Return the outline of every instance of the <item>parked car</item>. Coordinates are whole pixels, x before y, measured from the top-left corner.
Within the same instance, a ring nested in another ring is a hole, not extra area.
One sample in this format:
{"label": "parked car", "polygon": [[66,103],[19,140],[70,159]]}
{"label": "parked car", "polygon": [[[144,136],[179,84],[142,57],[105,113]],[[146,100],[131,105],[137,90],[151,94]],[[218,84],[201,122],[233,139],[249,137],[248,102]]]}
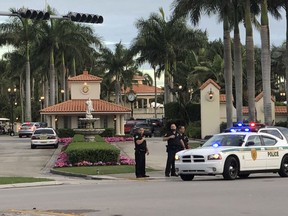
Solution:
{"label": "parked car", "polygon": [[277,126],[266,126],[266,127],[259,129],[259,132],[271,134],[278,137],[279,138],[286,141],[287,144],[288,142],[288,128]]}
{"label": "parked car", "polygon": [[58,148],[59,139],[57,134],[55,130],[52,128],[39,128],[37,129],[36,129],[31,137],[31,149],[35,149],[38,146],[54,146],[54,148]]}
{"label": "parked car", "polygon": [[18,133],[19,138],[22,138],[22,136],[30,137],[34,132],[36,129],[40,127],[40,124],[35,122],[24,122],[20,127]]}
{"label": "parked car", "polygon": [[144,120],[141,120],[138,119],[134,120],[127,120],[125,124],[124,125],[124,133],[126,134],[130,134],[132,129],[133,129],[134,126],[138,123],[144,122]]}
{"label": "parked car", "polygon": [[156,118],[149,118],[151,119],[147,119],[147,122],[151,124],[155,127],[162,127],[163,126],[163,122],[162,119]]}
{"label": "parked car", "polygon": [[148,123],[144,122],[140,122],[140,123],[135,124],[131,131],[132,134],[135,134],[138,127],[139,128],[144,128],[144,136],[147,137],[152,137],[153,131],[153,126]]}

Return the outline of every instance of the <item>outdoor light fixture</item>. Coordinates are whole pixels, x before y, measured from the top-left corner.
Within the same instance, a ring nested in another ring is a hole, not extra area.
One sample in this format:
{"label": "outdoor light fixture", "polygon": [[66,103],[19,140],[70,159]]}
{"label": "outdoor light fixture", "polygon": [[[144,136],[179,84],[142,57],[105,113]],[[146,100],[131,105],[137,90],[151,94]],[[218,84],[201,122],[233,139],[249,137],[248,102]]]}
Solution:
{"label": "outdoor light fixture", "polygon": [[209,99],[212,100],[214,95],[214,91],[213,93],[212,88],[210,88],[210,91],[208,93]]}

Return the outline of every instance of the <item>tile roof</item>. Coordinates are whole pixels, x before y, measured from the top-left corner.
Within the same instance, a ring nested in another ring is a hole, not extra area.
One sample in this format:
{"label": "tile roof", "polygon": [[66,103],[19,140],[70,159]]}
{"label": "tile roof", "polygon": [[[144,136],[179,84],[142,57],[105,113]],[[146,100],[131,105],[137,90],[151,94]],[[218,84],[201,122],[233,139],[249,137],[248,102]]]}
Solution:
{"label": "tile roof", "polygon": [[[226,101],[226,94],[220,94],[220,103],[225,103]],[[234,102],[234,98],[232,95],[232,102]]]}
{"label": "tile roof", "polygon": [[[81,113],[86,112],[86,105],[85,103],[87,99],[72,99],[74,100],[69,100],[40,110],[41,114],[50,113]],[[94,113],[93,111],[92,114],[95,113],[130,113],[131,111],[129,108],[99,99],[91,99],[93,102]]]}
{"label": "tile roof", "polygon": [[70,77],[69,76],[68,81],[99,81],[97,82],[102,81],[102,78],[89,74],[88,71],[83,71],[83,74],[77,75],[79,76]]}
{"label": "tile roof", "polygon": [[[155,88],[154,86],[150,86],[142,84],[132,84],[132,88],[135,93],[138,94],[151,94],[155,92]],[[157,90],[157,94],[165,92],[162,89],[157,87],[156,92]],[[122,90],[122,93],[128,93],[130,90],[129,86],[126,90]]]}
{"label": "tile roof", "polygon": [[286,106],[275,106],[275,113],[282,114],[286,114],[287,113],[287,109]]}
{"label": "tile roof", "polygon": [[216,82],[211,79],[208,79],[206,82],[201,85],[199,89],[202,90],[211,83],[212,84],[219,90],[222,88],[216,83]]}
{"label": "tile roof", "polygon": [[[262,97],[263,99],[263,95],[264,95],[262,91],[261,93],[256,96],[255,101],[256,102],[258,102]],[[275,97],[271,96],[271,99],[274,103],[275,101]]]}
{"label": "tile roof", "polygon": [[141,81],[145,80],[144,76],[134,75],[133,78],[133,80],[143,80]]}

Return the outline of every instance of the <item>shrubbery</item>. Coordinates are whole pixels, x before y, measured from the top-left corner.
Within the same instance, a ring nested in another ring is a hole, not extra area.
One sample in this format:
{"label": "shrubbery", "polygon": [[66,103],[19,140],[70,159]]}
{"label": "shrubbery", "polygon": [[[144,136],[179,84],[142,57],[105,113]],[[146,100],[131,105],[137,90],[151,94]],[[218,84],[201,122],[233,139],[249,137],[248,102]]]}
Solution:
{"label": "shrubbery", "polygon": [[82,161],[88,161],[94,163],[101,161],[102,162],[107,163],[105,162],[117,163],[120,154],[120,150],[113,146],[107,143],[102,141],[103,142],[77,142],[77,141],[71,143],[66,150],[67,156],[68,154],[69,162],[72,164],[78,163]]}
{"label": "shrubbery", "polygon": [[75,133],[73,129],[67,128],[60,128],[62,129],[57,129],[57,133],[60,139],[61,138],[74,137]]}
{"label": "shrubbery", "polygon": [[115,134],[115,130],[112,128],[106,128],[105,131],[103,131],[100,135],[103,137],[113,137]]}

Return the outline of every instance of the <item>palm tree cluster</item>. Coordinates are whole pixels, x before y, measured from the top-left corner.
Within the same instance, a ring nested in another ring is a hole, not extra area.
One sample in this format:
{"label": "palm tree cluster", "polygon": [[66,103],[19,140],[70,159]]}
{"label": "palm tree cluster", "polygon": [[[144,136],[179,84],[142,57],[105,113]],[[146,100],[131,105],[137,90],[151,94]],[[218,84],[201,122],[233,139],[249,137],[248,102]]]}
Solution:
{"label": "palm tree cluster", "polygon": [[[265,124],[272,124],[271,103],[271,85],[274,90],[283,84],[283,80],[288,79],[288,64],[287,43],[280,47],[273,47],[271,57],[268,12],[277,18],[281,17],[279,11],[282,7],[287,13],[287,1],[283,0],[174,0],[172,5],[173,11],[172,16],[166,17],[164,10],[160,8],[158,13],[153,13],[146,19],[141,18],[136,21],[138,32],[130,47],[126,47],[120,42],[116,44],[114,52],[103,45],[99,36],[95,35],[91,27],[59,19],[47,21],[33,21],[21,18],[12,18],[6,23],[0,24],[0,45],[13,45],[13,52],[6,53],[0,63],[1,83],[0,114],[9,113],[9,107],[1,101],[7,101],[7,97],[4,93],[8,85],[14,85],[20,90],[21,120],[30,121],[40,109],[38,99],[42,94],[45,98],[45,106],[50,106],[61,101],[59,91],[63,90],[65,99],[70,98],[66,82],[68,76],[74,76],[84,69],[89,69],[90,73],[103,78],[101,98],[110,100],[111,93],[115,93],[115,102],[121,104],[124,98],[120,91],[132,86],[132,79],[134,75],[143,75],[151,86],[153,80],[149,75],[141,73],[138,68],[145,63],[149,63],[154,70],[154,79],[156,87],[156,77],[164,74],[164,104],[177,100],[184,107],[187,102],[199,102],[199,88],[203,82],[210,78],[216,81],[225,91],[227,104],[226,109],[228,127],[232,125],[232,114],[233,102],[236,106],[238,122],[243,120],[242,107],[247,104],[249,108],[249,120],[254,121],[258,119],[255,113],[255,95],[263,91],[264,95]],[[208,41],[207,32],[192,27],[198,24],[202,15],[211,15],[216,13],[223,24],[223,40]],[[253,38],[253,25],[261,31],[261,48],[255,48]],[[244,47],[241,43],[239,29],[241,22],[246,28],[246,43]],[[233,39],[229,38],[233,29],[234,35]],[[261,19],[260,23],[256,20],[259,15]],[[188,16],[192,26],[186,21]],[[281,88],[288,88],[286,84]]]}

